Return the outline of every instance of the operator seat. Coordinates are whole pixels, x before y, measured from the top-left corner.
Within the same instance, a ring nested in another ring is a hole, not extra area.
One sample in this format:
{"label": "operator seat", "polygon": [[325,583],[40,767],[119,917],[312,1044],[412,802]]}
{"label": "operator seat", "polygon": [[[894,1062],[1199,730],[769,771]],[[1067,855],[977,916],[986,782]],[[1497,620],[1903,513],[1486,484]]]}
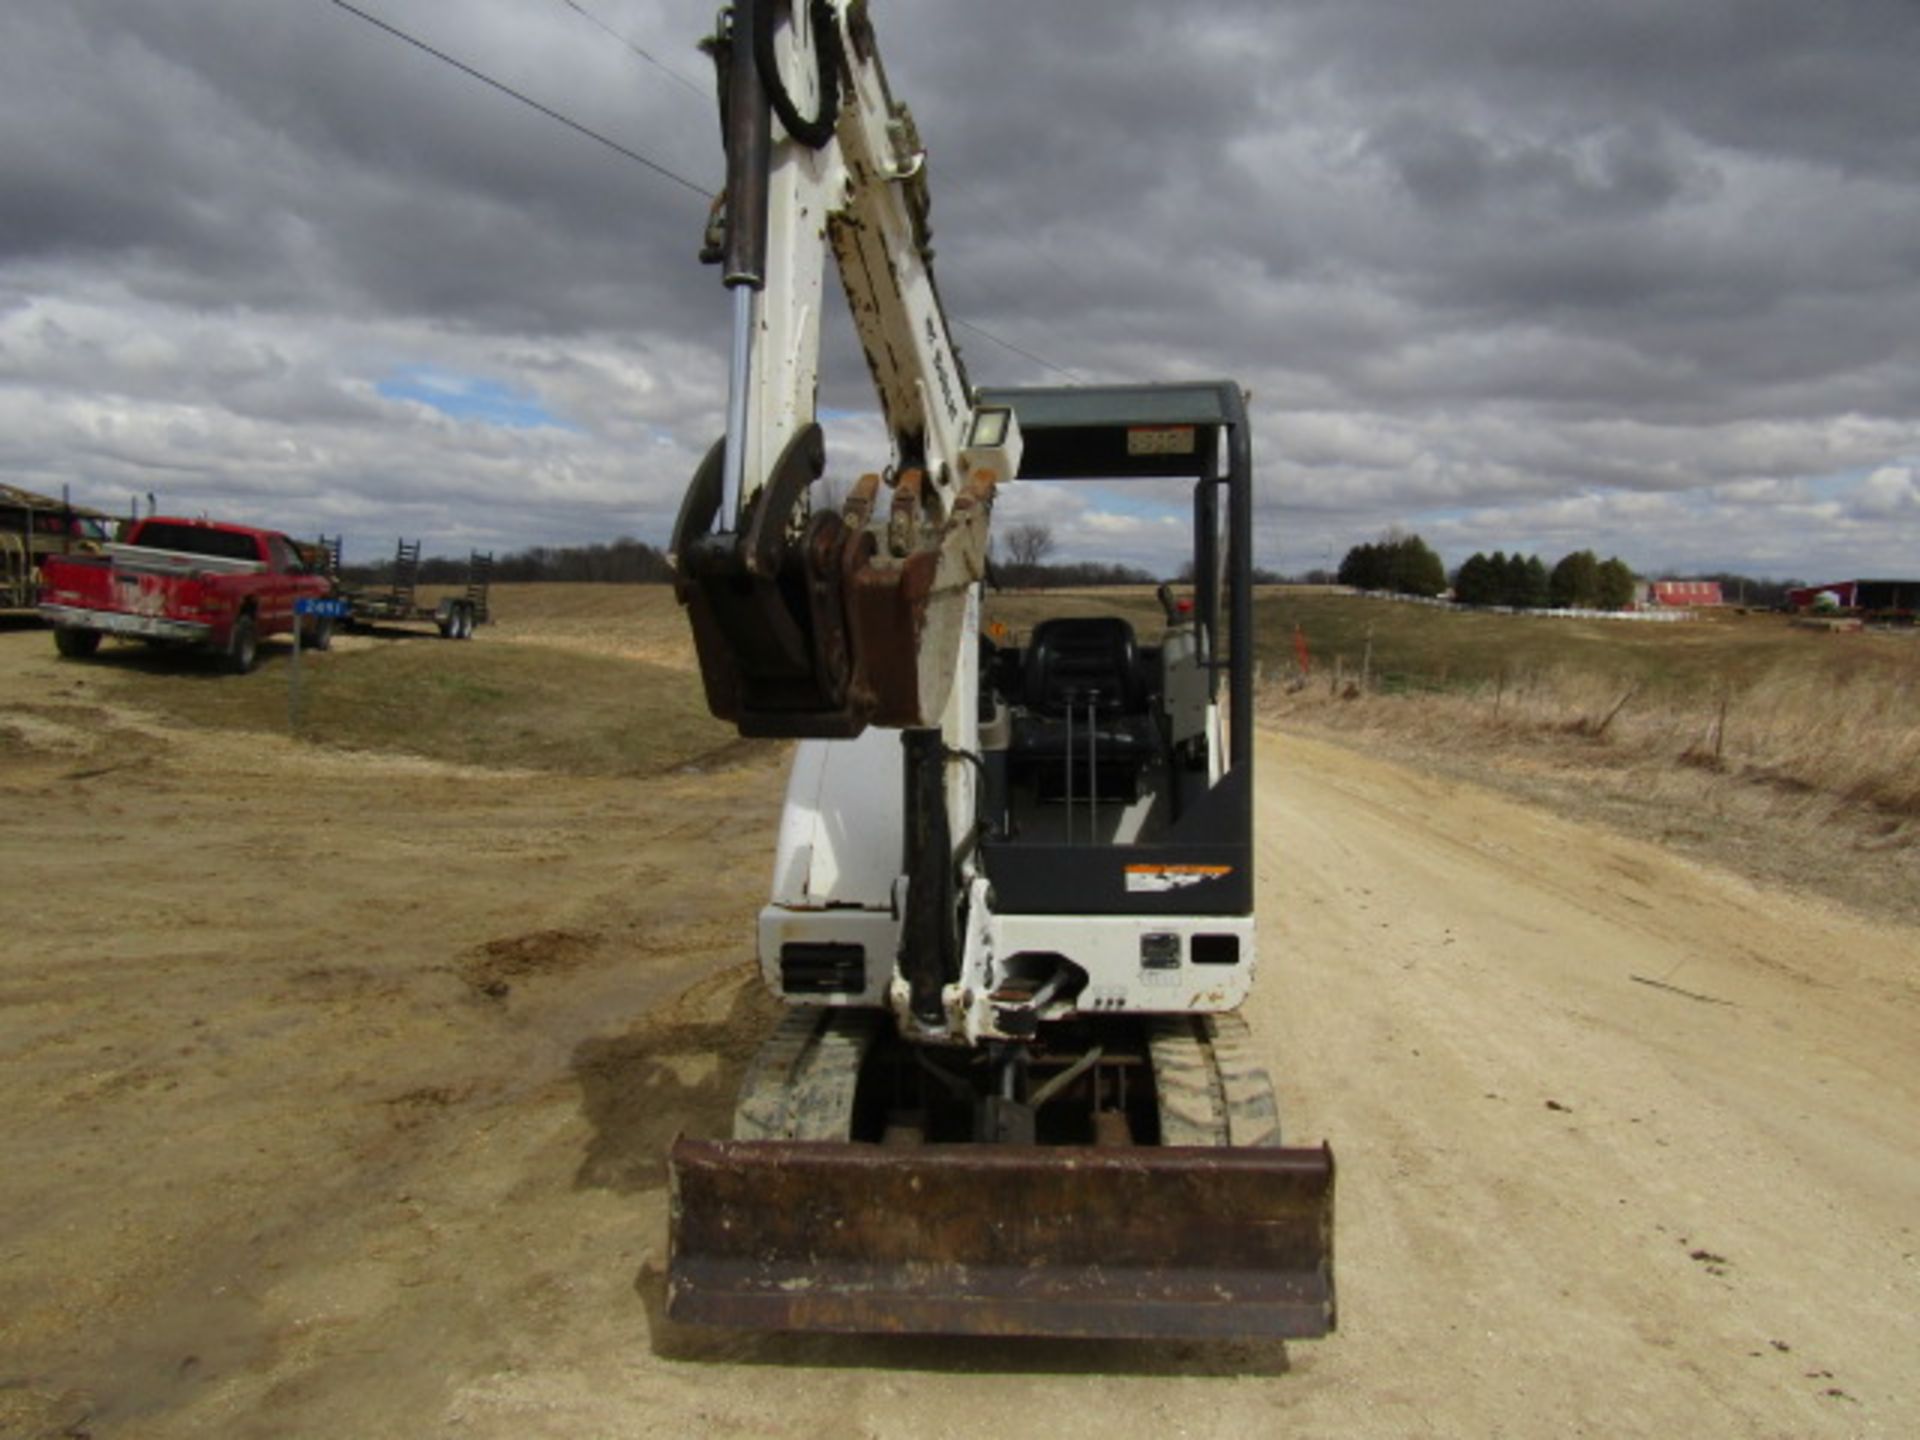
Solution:
{"label": "operator seat", "polygon": [[1131,625],[1120,617],[1070,617],[1045,620],[1035,627],[1025,654],[1021,702],[1023,709],[1014,719],[1010,759],[1016,772],[1037,774],[1044,793],[1063,790],[1070,735],[1075,766],[1083,775],[1073,787],[1083,795],[1090,746],[1098,768],[1100,796],[1118,801],[1137,796],[1140,772],[1159,756],[1163,743],[1153,715],[1152,697]]}

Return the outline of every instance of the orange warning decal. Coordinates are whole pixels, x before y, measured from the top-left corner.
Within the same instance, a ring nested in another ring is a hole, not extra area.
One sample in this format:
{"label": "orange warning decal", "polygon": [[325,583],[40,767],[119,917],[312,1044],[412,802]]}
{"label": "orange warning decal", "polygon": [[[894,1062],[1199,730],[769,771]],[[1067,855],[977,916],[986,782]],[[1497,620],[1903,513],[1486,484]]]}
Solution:
{"label": "orange warning decal", "polygon": [[1220,879],[1232,873],[1234,866],[1211,864],[1169,864],[1138,864],[1125,867],[1126,887],[1129,892],[1160,892],[1186,888],[1206,881]]}

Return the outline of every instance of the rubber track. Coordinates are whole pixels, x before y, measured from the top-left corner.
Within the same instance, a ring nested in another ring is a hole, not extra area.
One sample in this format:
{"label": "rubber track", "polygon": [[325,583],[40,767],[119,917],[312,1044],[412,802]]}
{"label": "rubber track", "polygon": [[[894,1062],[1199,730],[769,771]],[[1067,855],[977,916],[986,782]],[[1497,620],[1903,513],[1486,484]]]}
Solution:
{"label": "rubber track", "polygon": [[746,1073],[736,1105],[732,1138],[739,1140],[788,1139],[788,1097],[794,1073],[804,1052],[812,1043],[825,1011],[818,1007],[798,1007],[787,1010],[772,1035],[762,1043]]}
{"label": "rubber track", "polygon": [[744,1140],[847,1140],[850,1136],[855,1096],[862,1062],[874,1036],[879,1017],[872,1012],[816,1007],[791,1008],[754,1058],[741,1089],[735,1112],[733,1137]]}
{"label": "rubber track", "polygon": [[1236,1014],[1165,1017],[1152,1023],[1150,1047],[1163,1144],[1191,1146],[1273,1146],[1281,1144],[1278,1108],[1268,1070],[1255,1056],[1246,1022]]}
{"label": "rubber track", "polygon": [[1237,1146],[1277,1146],[1281,1144],[1281,1124],[1275,1092],[1269,1071],[1257,1057],[1249,1026],[1239,1014],[1224,1014],[1207,1017],[1212,1034],[1212,1051],[1226,1103],[1230,1145]]}

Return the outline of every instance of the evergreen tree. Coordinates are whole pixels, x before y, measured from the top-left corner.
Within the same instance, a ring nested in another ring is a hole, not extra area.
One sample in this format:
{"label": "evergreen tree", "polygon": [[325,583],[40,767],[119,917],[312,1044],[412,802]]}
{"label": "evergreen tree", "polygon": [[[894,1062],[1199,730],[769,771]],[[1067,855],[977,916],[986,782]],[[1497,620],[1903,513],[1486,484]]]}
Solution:
{"label": "evergreen tree", "polygon": [[1599,591],[1599,561],[1592,550],[1583,550],[1565,555],[1555,566],[1550,577],[1550,597],[1552,605],[1559,608],[1591,608],[1597,603]]}
{"label": "evergreen tree", "polygon": [[1439,557],[1417,534],[1400,541],[1397,549],[1398,571],[1395,588],[1405,594],[1427,597],[1438,597],[1447,589],[1445,565]]}
{"label": "evergreen tree", "polygon": [[1446,573],[1443,561],[1416,535],[1405,535],[1395,530],[1378,543],[1355,545],[1343,558],[1339,572],[1340,583],[1367,590],[1383,590],[1422,596],[1439,596],[1446,588]]}
{"label": "evergreen tree", "polygon": [[1525,562],[1525,582],[1523,592],[1524,598],[1518,602],[1528,608],[1545,608],[1550,602],[1550,580],[1548,572],[1541,559],[1537,554],[1527,558]]}
{"label": "evergreen tree", "polygon": [[1460,604],[1478,606],[1496,603],[1492,567],[1487,556],[1476,551],[1460,568],[1455,579],[1455,599]]}
{"label": "evergreen tree", "polygon": [[1506,558],[1503,551],[1496,550],[1487,559],[1486,597],[1480,603],[1492,606],[1501,606],[1507,603],[1505,591]]}
{"label": "evergreen tree", "polygon": [[1364,590],[1383,588],[1384,574],[1377,546],[1363,543],[1350,548],[1343,558],[1338,571],[1338,580],[1340,584]]}
{"label": "evergreen tree", "polygon": [[1597,566],[1595,605],[1604,610],[1623,610],[1632,606],[1635,589],[1635,578],[1630,568],[1616,556]]}
{"label": "evergreen tree", "polygon": [[1525,584],[1526,574],[1524,557],[1518,551],[1504,558],[1499,583],[1502,604],[1512,608],[1525,608]]}

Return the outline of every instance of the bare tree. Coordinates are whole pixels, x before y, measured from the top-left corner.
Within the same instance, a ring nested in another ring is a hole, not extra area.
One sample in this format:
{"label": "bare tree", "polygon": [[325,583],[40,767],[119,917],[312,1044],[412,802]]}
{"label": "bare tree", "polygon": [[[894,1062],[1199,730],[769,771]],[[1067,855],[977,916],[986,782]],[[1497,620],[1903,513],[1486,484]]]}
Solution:
{"label": "bare tree", "polygon": [[1003,539],[1009,565],[1017,569],[1030,570],[1039,567],[1057,548],[1052,529],[1043,523],[1030,523],[1015,526],[1004,532]]}

